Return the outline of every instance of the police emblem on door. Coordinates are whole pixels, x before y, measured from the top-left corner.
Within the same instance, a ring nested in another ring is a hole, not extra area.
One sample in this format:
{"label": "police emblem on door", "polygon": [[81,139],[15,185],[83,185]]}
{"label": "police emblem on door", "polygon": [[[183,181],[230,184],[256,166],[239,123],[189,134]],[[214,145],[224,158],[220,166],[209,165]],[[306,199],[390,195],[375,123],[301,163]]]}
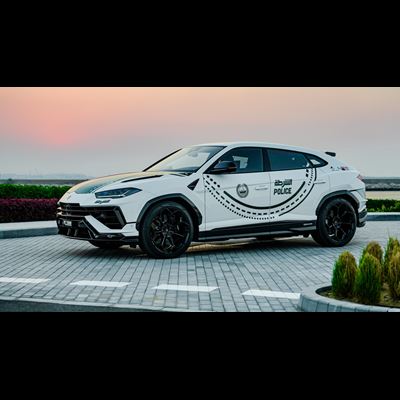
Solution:
{"label": "police emblem on door", "polygon": [[247,185],[245,184],[239,184],[236,189],[237,193],[239,197],[244,198],[248,196],[249,190]]}

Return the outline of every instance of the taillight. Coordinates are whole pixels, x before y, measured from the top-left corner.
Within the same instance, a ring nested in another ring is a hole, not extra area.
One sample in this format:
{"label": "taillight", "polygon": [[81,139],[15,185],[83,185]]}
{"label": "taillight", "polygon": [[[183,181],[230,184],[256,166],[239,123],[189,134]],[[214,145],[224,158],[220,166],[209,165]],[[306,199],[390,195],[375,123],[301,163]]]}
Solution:
{"label": "taillight", "polygon": [[362,180],[360,181],[365,182],[363,180],[363,176],[359,174],[357,177],[357,179]]}

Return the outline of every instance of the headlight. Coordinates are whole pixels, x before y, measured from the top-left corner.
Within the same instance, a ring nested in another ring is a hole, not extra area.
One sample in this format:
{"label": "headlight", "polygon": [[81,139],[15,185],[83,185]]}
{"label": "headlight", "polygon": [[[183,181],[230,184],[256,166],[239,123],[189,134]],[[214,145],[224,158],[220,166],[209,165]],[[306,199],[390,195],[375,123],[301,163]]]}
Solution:
{"label": "headlight", "polygon": [[99,192],[95,193],[96,198],[121,198],[126,197],[141,191],[141,189],[133,188],[122,188],[120,189],[116,189],[104,191]]}

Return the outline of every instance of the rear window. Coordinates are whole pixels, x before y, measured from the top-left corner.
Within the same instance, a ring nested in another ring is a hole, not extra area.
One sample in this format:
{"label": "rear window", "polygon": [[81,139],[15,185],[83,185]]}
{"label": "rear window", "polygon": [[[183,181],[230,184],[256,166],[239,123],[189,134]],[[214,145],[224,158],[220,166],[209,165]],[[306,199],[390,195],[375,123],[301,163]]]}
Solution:
{"label": "rear window", "polygon": [[328,163],[324,160],[314,155],[308,154],[307,155],[307,156],[310,161],[314,167],[321,167],[327,165]]}

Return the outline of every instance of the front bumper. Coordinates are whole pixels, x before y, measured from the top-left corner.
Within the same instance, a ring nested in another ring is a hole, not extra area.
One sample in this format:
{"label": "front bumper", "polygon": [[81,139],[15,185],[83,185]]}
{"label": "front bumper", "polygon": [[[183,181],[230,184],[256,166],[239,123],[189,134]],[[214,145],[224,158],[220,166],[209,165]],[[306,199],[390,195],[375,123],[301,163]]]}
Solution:
{"label": "front bumper", "polygon": [[57,219],[58,233],[67,237],[81,240],[100,241],[118,241],[126,243],[138,243],[138,233],[135,223],[126,223],[124,216],[119,208],[114,206],[110,207],[82,207],[76,203],[65,203],[61,202],[57,212]]}
{"label": "front bumper", "polygon": [[70,226],[65,226],[65,221],[57,217],[58,233],[69,238],[81,240],[116,242],[119,242],[129,244],[138,244],[138,236],[125,236],[121,233],[112,232],[102,233],[100,232],[86,220],[77,221],[73,221]]}

